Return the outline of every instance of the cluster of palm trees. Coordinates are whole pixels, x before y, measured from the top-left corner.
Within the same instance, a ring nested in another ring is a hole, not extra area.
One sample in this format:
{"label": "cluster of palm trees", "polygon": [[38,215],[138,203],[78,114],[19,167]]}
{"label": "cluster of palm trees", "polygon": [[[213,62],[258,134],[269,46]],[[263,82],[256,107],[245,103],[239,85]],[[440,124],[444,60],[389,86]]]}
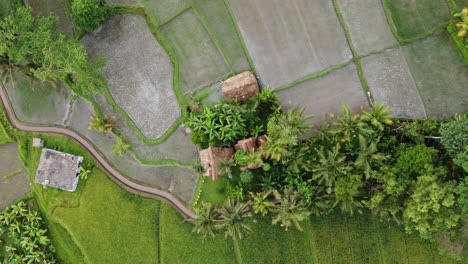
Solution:
{"label": "cluster of palm trees", "polygon": [[246,202],[240,201],[239,197],[233,198],[229,198],[224,206],[216,206],[210,203],[202,202],[198,208],[196,218],[188,221],[194,223],[193,232],[201,235],[205,238],[215,236],[224,230],[225,238],[230,237],[235,240],[242,239],[245,233],[251,231],[251,227],[247,219],[252,216],[252,212],[259,215],[264,216],[270,213],[272,217],[272,224],[279,224],[287,230],[294,225],[298,230],[302,230],[301,222],[305,220],[311,213],[304,202],[302,195],[292,188],[285,188],[283,194],[276,190],[272,191],[269,190],[258,193],[250,193],[250,199]]}
{"label": "cluster of palm trees", "polygon": [[7,263],[56,263],[55,250],[47,236],[47,229],[44,228],[45,224],[42,218],[37,211],[32,211],[25,202],[21,201],[16,204],[12,205],[0,214],[0,244],[4,249],[4,256],[0,256]]}

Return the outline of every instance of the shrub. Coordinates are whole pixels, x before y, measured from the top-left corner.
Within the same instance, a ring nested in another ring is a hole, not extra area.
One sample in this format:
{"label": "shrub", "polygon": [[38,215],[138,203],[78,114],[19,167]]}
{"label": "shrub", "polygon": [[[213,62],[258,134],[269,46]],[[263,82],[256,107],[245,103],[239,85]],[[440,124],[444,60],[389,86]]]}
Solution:
{"label": "shrub", "polygon": [[112,13],[112,8],[108,5],[102,0],[74,0],[72,4],[71,10],[71,14],[73,23],[78,29],[79,33],[84,33],[92,31],[98,27],[100,23],[107,19]]}
{"label": "shrub", "polygon": [[468,146],[468,114],[458,116],[452,120],[442,124],[439,131],[441,136],[441,143],[450,156],[453,158],[457,156],[457,154],[465,152],[465,146]]}
{"label": "shrub", "polygon": [[459,13],[454,14],[454,17],[458,20],[456,24],[455,25],[458,31],[457,36],[464,41],[464,45],[468,48],[468,8],[465,8]]}
{"label": "shrub", "polygon": [[245,183],[250,183],[252,181],[253,177],[253,173],[251,171],[247,170],[246,171],[242,171],[240,174],[240,178],[241,182],[247,184]]}
{"label": "shrub", "polygon": [[422,174],[426,172],[426,165],[432,165],[436,157],[437,151],[436,149],[422,145],[413,146],[404,148],[399,152],[399,156],[395,165],[394,168],[401,176],[406,177],[415,177]]}

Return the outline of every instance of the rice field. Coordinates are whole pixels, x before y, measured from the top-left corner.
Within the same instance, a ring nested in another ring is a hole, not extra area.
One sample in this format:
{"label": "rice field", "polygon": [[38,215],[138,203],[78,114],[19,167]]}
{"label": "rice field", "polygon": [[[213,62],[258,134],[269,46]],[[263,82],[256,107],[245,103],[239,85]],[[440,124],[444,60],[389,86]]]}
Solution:
{"label": "rice field", "polygon": [[175,52],[179,67],[179,83],[180,89],[184,94],[193,92],[198,89],[223,79],[225,75],[229,74],[231,71],[228,65],[225,61],[220,51],[212,39],[202,23],[194,11],[190,9],[175,18],[168,23],[161,27],[161,31],[167,39]]}

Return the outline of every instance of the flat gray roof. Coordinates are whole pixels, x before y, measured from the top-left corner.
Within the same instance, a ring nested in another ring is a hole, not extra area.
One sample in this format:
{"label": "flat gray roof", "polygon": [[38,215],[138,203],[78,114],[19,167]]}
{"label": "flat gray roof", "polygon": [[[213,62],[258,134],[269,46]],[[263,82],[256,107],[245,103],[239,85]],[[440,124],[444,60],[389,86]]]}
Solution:
{"label": "flat gray roof", "polygon": [[35,182],[45,186],[48,186],[63,190],[72,192],[76,190],[77,184],[79,179],[78,175],[80,171],[80,165],[83,160],[83,157],[70,154],[50,149],[44,148],[42,150],[38,168],[35,177]]}

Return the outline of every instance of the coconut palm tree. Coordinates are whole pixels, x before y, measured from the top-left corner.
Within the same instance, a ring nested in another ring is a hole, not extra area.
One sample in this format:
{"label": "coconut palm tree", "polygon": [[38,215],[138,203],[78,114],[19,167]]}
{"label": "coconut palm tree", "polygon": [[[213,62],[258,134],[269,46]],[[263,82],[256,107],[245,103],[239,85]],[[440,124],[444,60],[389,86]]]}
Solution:
{"label": "coconut palm tree", "polygon": [[251,216],[251,214],[246,212],[247,210],[248,204],[240,201],[239,198],[228,198],[226,205],[222,206],[219,210],[220,215],[221,215],[219,220],[217,220],[217,229],[225,229],[225,237],[227,238],[229,235],[233,240],[242,239],[244,232],[250,232],[251,230],[250,226],[245,222],[247,218]]}
{"label": "coconut palm tree", "polygon": [[327,193],[330,194],[332,191],[332,187],[336,179],[339,175],[343,175],[348,173],[352,169],[345,160],[346,156],[340,153],[340,145],[336,144],[331,151],[329,150],[325,151],[323,148],[316,150],[318,157],[318,161],[312,165],[312,170],[313,174],[312,179],[318,181],[319,184],[325,183],[327,189]]}
{"label": "coconut palm tree", "polygon": [[80,166],[80,171],[79,175],[80,179],[85,180],[91,175],[92,171],[84,168],[85,167]]}
{"label": "coconut palm tree", "polygon": [[100,132],[104,135],[108,132],[112,132],[115,126],[115,117],[110,117],[107,115],[101,116],[95,113],[91,117],[92,121],[90,123],[88,127],[89,130],[94,130]]}
{"label": "coconut palm tree", "polygon": [[363,168],[366,179],[370,178],[372,168],[372,164],[376,163],[381,164],[389,157],[378,152],[377,145],[379,138],[374,142],[368,143],[364,136],[359,135],[359,143],[360,147],[358,156],[354,164],[358,168]]}
{"label": "coconut palm tree", "polygon": [[302,226],[301,228],[300,222],[304,221],[311,213],[307,208],[303,200],[303,197],[296,191],[292,188],[286,188],[282,197],[278,192],[274,192],[275,197],[280,203],[271,209],[272,215],[272,223],[275,224],[279,223],[283,227],[287,230],[293,225],[299,230],[302,231]]}
{"label": "coconut palm tree", "polygon": [[234,159],[230,158],[229,159],[225,158],[226,159],[222,159],[218,160],[218,164],[217,171],[219,175],[224,176],[228,176],[231,180],[232,176],[232,168],[235,167],[235,163]]}
{"label": "coconut palm tree", "polygon": [[367,125],[361,119],[359,114],[352,115],[350,109],[346,104],[342,104],[343,114],[342,116],[337,118],[337,132],[343,136],[343,140],[347,141],[351,141],[352,138],[357,134],[369,134],[373,132],[371,129],[366,128]]}
{"label": "coconut palm tree", "polygon": [[385,125],[391,125],[393,124],[391,112],[392,112],[392,109],[387,107],[382,103],[377,103],[379,104],[373,104],[370,111],[365,110],[362,112],[362,116],[361,119],[368,122],[379,130],[383,132]]}
{"label": "coconut palm tree", "polygon": [[202,202],[200,206],[196,210],[196,215],[195,219],[191,219],[189,220],[194,226],[192,231],[198,234],[202,235],[203,239],[209,236],[213,237],[218,233],[217,226],[217,222],[220,216],[214,205],[210,203]]}
{"label": "coconut palm tree", "polygon": [[128,144],[125,140],[118,136],[116,138],[116,143],[111,152],[112,153],[117,153],[120,157],[124,156],[122,155],[127,152],[130,148],[130,144]]}
{"label": "coconut palm tree", "polygon": [[251,199],[249,203],[255,214],[260,214],[264,217],[275,205],[271,198],[272,192],[271,190],[267,190],[259,193],[251,193]]}

